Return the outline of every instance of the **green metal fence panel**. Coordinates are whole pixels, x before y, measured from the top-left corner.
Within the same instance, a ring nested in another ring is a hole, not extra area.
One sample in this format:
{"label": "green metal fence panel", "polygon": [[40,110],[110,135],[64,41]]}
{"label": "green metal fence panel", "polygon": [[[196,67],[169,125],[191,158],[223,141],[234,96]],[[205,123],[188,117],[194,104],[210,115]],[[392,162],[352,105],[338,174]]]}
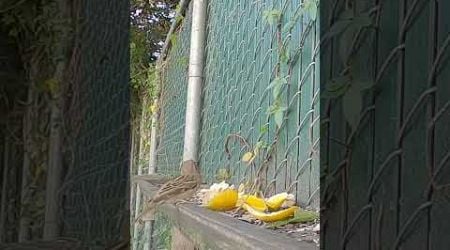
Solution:
{"label": "green metal fence panel", "polygon": [[[322,188],[322,204],[326,208],[321,216],[327,219],[321,232],[321,247],[327,249],[376,249],[446,249],[450,243],[448,238],[440,235],[450,228],[443,220],[450,212],[448,195],[449,159],[449,120],[450,94],[448,80],[450,70],[448,60],[450,52],[450,20],[444,16],[450,9],[450,3],[439,1],[412,1],[408,0],[390,1],[351,1],[353,2],[321,0],[321,16],[330,23],[321,24],[321,32],[323,36],[351,12],[359,17],[368,18],[373,25],[369,27],[362,25],[359,32],[344,31],[322,44],[321,53],[321,65],[322,89],[327,89],[332,80],[339,79],[346,75],[352,76],[349,89],[358,86],[368,80],[375,84],[359,93],[345,94],[341,97],[332,99],[326,105],[322,105],[321,118],[327,121],[321,134],[322,169],[327,175]],[[354,52],[348,57],[343,57],[343,52],[350,48]],[[360,122],[352,127],[351,116],[359,118]],[[361,99],[360,111],[348,104],[359,106],[356,98]]]}
{"label": "green metal fence panel", "polygon": [[[232,174],[232,183],[244,183],[255,179],[265,159],[267,149],[256,155],[254,166],[241,162],[242,155],[261,142],[276,148],[265,173],[259,176],[263,182],[266,196],[281,191],[289,191],[295,193],[301,205],[311,205],[312,200],[317,207],[318,187],[318,133],[313,131],[318,129],[318,87],[315,76],[316,57],[313,52],[316,42],[315,24],[308,15],[299,1],[211,1],[209,5],[207,49],[201,139],[201,165],[207,178],[213,181],[221,169],[225,169]],[[277,134],[274,116],[268,116],[267,111],[275,101],[272,90],[269,86],[278,76],[287,80],[281,91],[281,105],[287,108],[279,134]],[[235,143],[230,144],[231,158],[225,154],[225,139],[231,134],[237,134],[245,138],[252,148],[242,147]],[[280,28],[265,17],[269,13],[279,12],[282,14]],[[289,55],[289,59],[280,62],[280,46]],[[290,22],[294,23],[290,30],[286,29]]]}
{"label": "green metal fence panel", "polygon": [[[263,184],[263,191],[268,195],[283,191],[294,192],[300,205],[318,208],[319,202],[319,85],[317,48],[318,40],[316,1],[252,1],[233,0],[229,1],[208,1],[206,56],[205,60],[201,130],[200,163],[204,178],[210,183],[216,181],[221,172],[227,171],[231,176],[230,182],[237,184],[257,180]],[[176,44],[171,49],[163,71],[160,129],[158,151],[158,172],[168,174],[177,174],[182,155],[183,143],[188,60],[190,19],[188,10],[188,15],[183,22]],[[253,164],[248,165],[241,161],[243,154],[254,149],[257,145],[266,145],[259,149]],[[250,146],[241,146],[235,137],[244,137]],[[231,135],[229,145],[230,155],[225,154],[225,141]],[[282,115],[280,119],[268,114],[269,108]],[[274,96],[274,88],[279,88],[280,96]],[[278,131],[277,118],[282,124]],[[282,82],[272,88],[274,82]],[[267,158],[270,164],[263,164]]]}
{"label": "green metal fence panel", "polygon": [[156,154],[157,156],[157,172],[166,175],[178,175],[183,153],[184,129],[186,105],[187,81],[188,77],[187,74],[189,59],[191,22],[191,11],[186,11],[185,17],[175,33],[171,37],[172,45],[167,57],[163,64],[161,75],[161,96],[158,104],[160,109],[158,128],[158,145]]}
{"label": "green metal fence panel", "polygon": [[91,249],[104,249],[106,245],[118,240],[123,232],[122,226],[129,222],[129,202],[123,198],[128,197],[129,157],[129,101],[129,70],[123,66],[129,64],[129,38],[128,34],[129,18],[129,1],[83,1],[74,2],[74,12],[77,16],[77,22],[75,33],[75,47],[71,56],[68,77],[71,87],[65,114],[67,119],[65,131],[67,136],[65,162],[66,175],[61,192],[63,199],[63,236],[80,238]]}
{"label": "green metal fence panel", "polygon": [[[316,74],[318,33],[316,23],[300,1],[208,1],[206,60],[203,96],[200,155],[200,163],[204,177],[209,182],[215,181],[219,172],[228,171],[232,176],[231,182],[237,184],[256,179],[257,172],[264,173],[258,175],[264,185],[263,191],[268,195],[281,191],[287,191],[295,193],[301,206],[312,205],[318,208],[319,170],[318,142],[319,134],[319,86]],[[158,171],[164,173],[177,173],[182,154],[183,143],[189,42],[190,18],[188,13],[174,45],[165,63],[161,106],[160,143],[158,147]],[[269,86],[277,78],[286,79],[281,89],[280,105],[286,108],[279,132],[273,115],[268,115],[268,110],[275,102],[273,91]],[[274,149],[266,169],[260,170],[270,149],[262,147],[253,164],[249,166],[240,160],[245,152],[252,150],[258,144],[272,145]],[[225,154],[225,140],[232,134],[244,137],[250,147],[241,147],[233,138],[229,142],[230,155]],[[271,21],[270,15],[276,16],[281,13],[280,27],[277,21]],[[282,53],[286,53],[290,56],[284,60]]]}

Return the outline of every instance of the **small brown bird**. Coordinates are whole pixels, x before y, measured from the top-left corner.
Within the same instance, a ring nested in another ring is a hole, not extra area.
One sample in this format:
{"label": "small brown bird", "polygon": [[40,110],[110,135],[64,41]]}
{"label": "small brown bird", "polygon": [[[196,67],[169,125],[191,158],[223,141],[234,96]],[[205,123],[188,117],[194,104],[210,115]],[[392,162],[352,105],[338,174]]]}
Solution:
{"label": "small brown bird", "polygon": [[192,197],[197,191],[201,185],[201,175],[197,163],[192,160],[189,160],[182,163],[181,168],[181,176],[171,180],[163,184],[153,197],[153,198],[147,201],[146,205],[142,213],[138,216],[136,220],[140,222],[145,221],[153,220],[154,212],[157,207],[162,204],[177,203],[182,202]]}

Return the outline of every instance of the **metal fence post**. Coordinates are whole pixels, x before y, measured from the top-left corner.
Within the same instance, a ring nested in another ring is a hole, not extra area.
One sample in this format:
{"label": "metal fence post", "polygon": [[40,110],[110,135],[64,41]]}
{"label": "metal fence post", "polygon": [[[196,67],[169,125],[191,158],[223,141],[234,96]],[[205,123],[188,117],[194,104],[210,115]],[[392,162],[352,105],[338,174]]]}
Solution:
{"label": "metal fence post", "polygon": [[187,98],[186,109],[184,144],[183,157],[183,161],[190,160],[198,161],[199,142],[200,132],[201,98],[204,62],[205,46],[206,20],[206,12],[207,0],[193,0],[193,6],[190,53],[189,62]]}
{"label": "metal fence post", "polygon": [[[200,133],[201,105],[201,101],[203,74],[204,63],[205,45],[206,19],[206,12],[207,0],[193,0],[193,7],[192,18],[191,39],[188,76],[185,127],[183,155],[183,161],[192,160],[198,162],[199,151]],[[174,226],[172,229],[172,250],[184,245],[184,249],[195,250],[195,245],[188,238],[184,237],[182,233],[176,233],[180,230]]]}

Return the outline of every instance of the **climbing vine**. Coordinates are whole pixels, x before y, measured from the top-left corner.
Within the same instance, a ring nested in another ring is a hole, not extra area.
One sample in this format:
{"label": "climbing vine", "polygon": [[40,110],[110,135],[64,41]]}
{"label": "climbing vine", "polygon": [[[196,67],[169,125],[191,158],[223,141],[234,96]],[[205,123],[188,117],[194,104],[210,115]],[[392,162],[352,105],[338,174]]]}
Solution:
{"label": "climbing vine", "polygon": [[358,69],[358,65],[354,65],[354,58],[362,41],[364,40],[362,34],[365,29],[369,29],[373,27],[373,23],[371,15],[377,10],[377,8],[355,15],[353,9],[349,8],[340,14],[338,18],[330,28],[323,38],[323,42],[327,42],[334,38],[339,38],[338,46],[339,56],[345,67],[339,76],[335,77],[325,84],[325,88],[321,97],[329,101],[341,99],[342,101],[343,114],[352,131],[355,131],[360,118],[360,114],[362,107],[362,95],[366,90],[371,89],[374,85],[374,79],[360,74]]}
{"label": "climbing vine", "polygon": [[[288,105],[285,101],[286,89],[289,84],[292,67],[298,55],[294,55],[290,48],[290,33],[303,16],[307,20],[306,29],[303,33],[301,39],[302,47],[309,30],[314,24],[317,17],[318,5],[318,0],[306,0],[290,19],[284,22],[282,10],[276,9],[267,10],[262,13],[262,17],[268,25],[275,27],[276,36],[277,60],[273,79],[266,90],[271,91],[272,97],[272,101],[266,112],[267,118],[267,123],[260,128],[258,139],[254,145],[250,145],[245,138],[236,134],[229,134],[225,141],[225,152],[230,160],[229,140],[234,139],[238,140],[247,150],[243,155],[241,160],[252,168],[255,175],[252,182],[245,180],[245,189],[252,193],[261,193],[264,181],[264,175],[275,153],[280,138],[279,135],[284,126],[284,122],[289,111]],[[228,167],[224,169],[219,169],[216,178],[225,179],[231,178],[232,174]],[[274,135],[271,141],[262,140],[268,132],[271,121],[277,126]],[[263,156],[258,167],[254,162],[261,154]]]}

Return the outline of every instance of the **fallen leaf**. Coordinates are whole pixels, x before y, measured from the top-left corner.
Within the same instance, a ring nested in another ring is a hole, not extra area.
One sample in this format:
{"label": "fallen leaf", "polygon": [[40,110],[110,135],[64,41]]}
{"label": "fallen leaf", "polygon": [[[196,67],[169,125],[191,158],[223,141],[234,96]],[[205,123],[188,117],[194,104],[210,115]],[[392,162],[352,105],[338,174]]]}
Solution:
{"label": "fallen leaf", "polygon": [[252,152],[246,152],[242,157],[242,161],[248,164],[251,164],[255,157],[255,154]]}

